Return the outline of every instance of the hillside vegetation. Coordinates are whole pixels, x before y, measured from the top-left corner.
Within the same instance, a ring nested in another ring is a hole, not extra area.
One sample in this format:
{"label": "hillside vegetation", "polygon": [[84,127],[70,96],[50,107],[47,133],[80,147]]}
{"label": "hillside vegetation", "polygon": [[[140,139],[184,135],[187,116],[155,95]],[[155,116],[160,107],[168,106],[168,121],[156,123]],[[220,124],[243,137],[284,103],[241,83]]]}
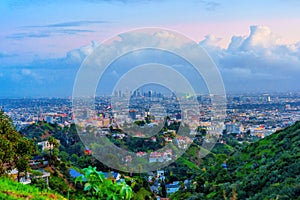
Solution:
{"label": "hillside vegetation", "polygon": [[[289,200],[294,199],[300,199],[300,122],[283,130],[277,132],[257,142],[252,143],[243,147],[240,151],[232,152],[232,149],[226,145],[217,145],[215,149],[202,160],[200,166],[202,170],[197,173],[193,179],[195,184],[194,187],[187,188],[171,195],[171,199],[240,199],[258,200],[283,199]],[[225,161],[226,167],[223,166]]]}
{"label": "hillside vegetation", "polygon": [[65,199],[65,198],[58,194],[52,193],[54,192],[49,192],[45,190],[42,190],[36,187],[29,185],[24,185],[15,181],[11,180],[7,178],[0,177],[0,199],[13,200],[23,199],[30,200],[28,199],[41,200],[49,200],[47,199],[60,200]]}
{"label": "hillside vegetation", "polygon": [[232,167],[233,174],[235,175],[234,180],[237,187],[238,194],[240,198],[261,199],[279,198],[280,199],[293,199],[300,198],[300,121],[294,125],[283,130],[275,133],[264,139],[252,144],[238,152],[228,161],[228,165]]}

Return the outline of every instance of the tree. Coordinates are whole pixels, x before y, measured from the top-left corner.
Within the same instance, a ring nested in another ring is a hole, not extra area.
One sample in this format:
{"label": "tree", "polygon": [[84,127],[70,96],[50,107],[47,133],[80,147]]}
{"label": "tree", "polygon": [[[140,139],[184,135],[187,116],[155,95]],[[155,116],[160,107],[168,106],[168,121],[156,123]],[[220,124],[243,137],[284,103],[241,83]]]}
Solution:
{"label": "tree", "polygon": [[50,161],[49,163],[51,166],[52,162],[52,161],[56,160],[58,158],[59,150],[58,152],[59,142],[52,136],[51,135],[48,139],[48,143],[50,144],[50,150],[49,148],[50,156]]}
{"label": "tree", "polygon": [[17,168],[18,172],[18,181],[20,181],[20,173],[23,172],[27,173],[28,170],[30,166],[29,165],[30,157],[36,153],[36,149],[33,143],[33,142],[26,138],[20,138],[16,145],[16,148],[14,156],[15,167]]}
{"label": "tree", "polygon": [[5,115],[3,111],[0,111],[0,175],[5,173],[4,165],[9,166],[7,167],[11,169],[14,156],[14,148],[15,144],[14,142],[18,140],[19,136],[13,125],[12,120]]}
{"label": "tree", "polygon": [[5,115],[3,111],[0,111],[0,175],[5,173],[6,169],[10,169],[17,168],[18,170],[18,180],[20,180],[20,172],[27,172],[29,165],[29,161],[31,156],[36,153],[36,149],[32,141],[28,139],[21,136],[16,130],[11,119],[6,115]]}

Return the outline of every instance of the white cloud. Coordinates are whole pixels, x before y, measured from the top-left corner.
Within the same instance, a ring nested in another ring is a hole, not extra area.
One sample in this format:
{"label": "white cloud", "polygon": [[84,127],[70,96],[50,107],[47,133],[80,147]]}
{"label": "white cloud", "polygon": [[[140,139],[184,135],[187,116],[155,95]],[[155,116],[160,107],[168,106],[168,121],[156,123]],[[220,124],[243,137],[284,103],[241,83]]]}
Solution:
{"label": "white cloud", "polygon": [[67,59],[71,61],[80,62],[94,51],[95,48],[99,45],[96,41],[92,41],[92,43],[88,45],[83,46],[78,49],[73,50],[68,52],[67,55]]}
{"label": "white cloud", "polygon": [[279,44],[279,37],[275,35],[271,32],[270,28],[265,26],[251,26],[250,29],[250,36],[245,39],[240,47],[241,50],[247,51],[252,50],[256,50],[259,48],[270,48],[274,47]]}
{"label": "white cloud", "polygon": [[[229,45],[225,48],[221,46],[222,39],[212,35],[208,35],[199,44],[205,48],[218,66],[225,82],[225,86],[231,90],[235,90],[238,84],[245,82],[249,83],[249,88],[260,88],[269,87],[265,90],[272,89],[288,89],[292,88],[297,89],[295,86],[300,74],[300,43],[292,44],[284,44],[279,36],[272,32],[270,28],[265,26],[251,26],[249,35],[243,36],[233,36]],[[166,32],[162,31],[151,34],[123,34],[119,40],[115,40],[105,52],[100,52],[110,58],[112,52],[118,51],[121,52],[127,52],[127,45],[120,41],[125,41],[130,42],[129,46],[134,44],[144,46],[159,47],[160,45],[176,47],[190,51],[191,47],[188,43],[183,48],[182,41],[176,41],[176,36]],[[76,60],[81,61],[95,49],[97,45],[94,43],[68,53],[68,57]],[[150,59],[144,57],[137,52],[131,54],[136,55],[135,60],[141,60],[146,62]],[[173,61],[168,61],[166,56],[165,60],[169,65]],[[116,76],[115,72],[123,74],[116,70],[111,76]]]}
{"label": "white cloud", "polygon": [[[222,73],[225,82],[231,82],[235,80],[235,84],[246,81],[258,81],[254,84],[261,84],[261,87],[264,87],[261,81],[270,81],[269,88],[273,83],[274,87],[280,83],[286,87],[295,88],[296,82],[300,74],[300,43],[292,44],[284,44],[279,36],[273,33],[269,27],[263,26],[250,26],[250,34],[247,36],[233,36],[230,43],[227,48],[221,48],[217,41],[221,40],[211,36],[204,38],[206,39],[199,43],[207,50],[217,64]],[[235,85],[228,86],[234,89]]]}
{"label": "white cloud", "polygon": [[200,42],[200,45],[208,47],[215,47],[213,48],[219,47],[219,44],[222,39],[223,38],[217,38],[216,36],[212,35],[207,35],[204,40]]}

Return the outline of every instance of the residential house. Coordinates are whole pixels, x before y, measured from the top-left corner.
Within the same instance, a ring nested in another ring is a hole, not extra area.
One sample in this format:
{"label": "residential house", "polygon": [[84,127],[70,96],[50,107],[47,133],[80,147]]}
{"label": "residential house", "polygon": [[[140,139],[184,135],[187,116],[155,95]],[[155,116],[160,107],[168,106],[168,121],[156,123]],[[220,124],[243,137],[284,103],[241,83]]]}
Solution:
{"label": "residential house", "polygon": [[[38,142],[37,145],[42,147],[40,148],[44,151],[48,150],[53,148],[52,144],[51,146],[50,143],[48,141],[47,139],[46,141]],[[59,140],[56,141],[61,142]]]}
{"label": "residential house", "polygon": [[181,182],[177,181],[172,182],[174,183],[166,184],[166,188],[167,192],[168,195],[176,192],[180,189],[180,183]]}
{"label": "residential house", "polygon": [[164,152],[151,152],[149,158],[149,163],[158,162],[163,162],[170,161],[172,158],[172,150],[170,149],[168,149]]}

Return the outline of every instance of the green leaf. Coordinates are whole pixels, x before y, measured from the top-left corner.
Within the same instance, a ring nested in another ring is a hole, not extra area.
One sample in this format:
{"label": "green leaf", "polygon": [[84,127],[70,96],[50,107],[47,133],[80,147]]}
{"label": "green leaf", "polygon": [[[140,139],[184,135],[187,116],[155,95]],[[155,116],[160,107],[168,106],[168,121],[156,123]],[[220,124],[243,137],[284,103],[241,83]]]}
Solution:
{"label": "green leaf", "polygon": [[83,175],[80,176],[76,177],[75,182],[75,184],[79,181],[81,185],[84,177]]}
{"label": "green leaf", "polygon": [[84,187],[84,191],[88,191],[92,188],[92,184],[87,182],[88,183],[85,183]]}

